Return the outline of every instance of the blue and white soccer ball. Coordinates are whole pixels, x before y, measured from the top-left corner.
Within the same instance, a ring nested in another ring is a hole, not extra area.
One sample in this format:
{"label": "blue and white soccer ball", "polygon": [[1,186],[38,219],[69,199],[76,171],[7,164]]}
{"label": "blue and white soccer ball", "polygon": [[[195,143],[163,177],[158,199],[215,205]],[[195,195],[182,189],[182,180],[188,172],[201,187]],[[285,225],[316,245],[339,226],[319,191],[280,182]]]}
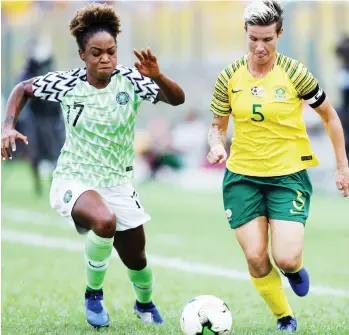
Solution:
{"label": "blue and white soccer ball", "polygon": [[194,298],[186,304],[182,313],[180,321],[181,329],[184,335],[226,335],[230,334],[232,326],[232,313],[226,304],[220,299],[211,295],[203,295]]}

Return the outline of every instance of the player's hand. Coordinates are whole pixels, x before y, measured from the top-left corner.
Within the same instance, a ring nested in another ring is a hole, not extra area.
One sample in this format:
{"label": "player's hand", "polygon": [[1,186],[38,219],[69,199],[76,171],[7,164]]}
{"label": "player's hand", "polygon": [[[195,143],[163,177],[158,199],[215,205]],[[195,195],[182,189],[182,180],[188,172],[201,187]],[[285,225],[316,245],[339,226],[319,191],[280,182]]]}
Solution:
{"label": "player's hand", "polygon": [[142,49],[141,52],[134,50],[134,54],[135,54],[139,61],[135,63],[135,66],[141,74],[147,77],[154,79],[158,78],[161,74],[160,70],[158,65],[156,56],[152,54],[150,48],[145,49],[147,50]]}
{"label": "player's hand", "polygon": [[224,162],[227,158],[227,154],[225,148],[220,144],[213,146],[207,156],[207,159],[210,164],[215,164]]}
{"label": "player's hand", "polygon": [[6,160],[7,158],[12,159],[12,152],[16,151],[16,145],[15,140],[19,139],[23,141],[24,143],[28,145],[28,141],[27,137],[23,135],[14,129],[12,128],[4,128],[2,133],[1,146],[1,155],[3,160]]}
{"label": "player's hand", "polygon": [[341,169],[337,169],[336,174],[336,183],[337,187],[341,192],[344,197],[345,197],[349,196],[349,167],[348,167]]}

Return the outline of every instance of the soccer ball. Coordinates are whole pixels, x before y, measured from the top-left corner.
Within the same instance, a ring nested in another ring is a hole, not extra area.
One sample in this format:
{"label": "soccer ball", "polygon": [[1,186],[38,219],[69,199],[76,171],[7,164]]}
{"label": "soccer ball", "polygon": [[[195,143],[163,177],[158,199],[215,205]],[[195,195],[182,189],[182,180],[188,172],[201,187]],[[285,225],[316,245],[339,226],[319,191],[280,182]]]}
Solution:
{"label": "soccer ball", "polygon": [[180,321],[181,329],[184,335],[226,335],[230,334],[232,323],[232,315],[227,305],[220,299],[211,295],[203,295],[194,298],[186,304],[182,313]]}

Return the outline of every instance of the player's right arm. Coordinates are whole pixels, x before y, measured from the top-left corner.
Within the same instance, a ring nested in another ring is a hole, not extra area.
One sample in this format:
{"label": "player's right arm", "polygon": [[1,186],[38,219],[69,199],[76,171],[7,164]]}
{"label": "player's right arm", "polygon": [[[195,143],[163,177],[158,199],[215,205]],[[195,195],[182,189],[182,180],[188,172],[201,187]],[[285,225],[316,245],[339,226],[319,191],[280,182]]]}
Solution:
{"label": "player's right arm", "polygon": [[226,141],[226,136],[231,110],[228,87],[231,76],[231,71],[229,67],[221,71],[221,72],[216,81],[210,109],[214,116],[208,135],[208,143],[210,147],[210,150],[207,156],[208,162],[211,164],[223,163],[227,158],[227,154],[225,149]]}
{"label": "player's right arm", "polygon": [[6,108],[6,116],[3,125],[2,130],[1,151],[1,155],[4,160],[8,158],[12,159],[12,151],[16,151],[16,147],[15,140],[17,139],[22,140],[25,144],[29,144],[28,143],[27,137],[15,130],[15,125],[17,121],[21,111],[26,103],[28,99],[34,96],[33,89],[33,83],[36,78],[33,78],[22,82],[15,86],[10,95]]}
{"label": "player's right arm", "polygon": [[67,93],[74,88],[79,78],[83,80],[86,76],[86,69],[75,69],[70,71],[60,71],[50,72],[42,76],[35,77],[31,79],[19,83],[12,91],[6,107],[6,117],[3,126],[2,132],[1,155],[3,159],[12,158],[12,154],[11,152],[16,150],[15,140],[19,139],[28,144],[27,137],[15,130],[15,125],[21,111],[28,99],[34,97],[49,101],[62,103],[62,100]]}
{"label": "player's right arm", "polygon": [[211,127],[208,134],[208,141],[210,148],[210,150],[207,156],[208,162],[211,164],[215,164],[224,162],[227,158],[227,154],[225,149],[226,141],[226,133],[228,126],[229,120],[229,116],[221,116],[214,113],[214,118],[212,122]]}

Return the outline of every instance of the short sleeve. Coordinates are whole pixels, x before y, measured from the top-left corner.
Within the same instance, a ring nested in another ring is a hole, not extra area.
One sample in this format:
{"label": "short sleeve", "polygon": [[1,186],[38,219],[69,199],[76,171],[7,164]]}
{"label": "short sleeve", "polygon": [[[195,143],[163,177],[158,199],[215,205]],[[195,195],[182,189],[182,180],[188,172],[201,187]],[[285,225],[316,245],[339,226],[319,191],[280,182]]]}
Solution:
{"label": "short sleeve", "polygon": [[67,93],[74,88],[76,84],[78,79],[86,80],[86,69],[75,69],[75,70],[64,72],[50,72],[47,74],[42,76],[36,77],[33,83],[33,90],[34,96],[41,99],[50,101],[55,102],[62,102],[62,100]]}
{"label": "short sleeve", "polygon": [[123,76],[127,78],[132,84],[134,88],[136,96],[139,100],[144,100],[149,101],[154,104],[158,102],[158,99],[157,99],[160,89],[153,79],[142,75],[136,68],[131,68],[120,65],[118,65],[116,70]]}
{"label": "short sleeve", "polygon": [[300,98],[307,102],[312,108],[316,108],[320,106],[324,101],[326,97],[325,93],[319,86],[318,81],[306,67],[302,63],[297,63],[297,68],[292,80],[295,88]]}
{"label": "short sleeve", "polygon": [[292,78],[293,83],[296,90],[299,96],[302,98],[314,90],[318,84],[318,81],[312,74],[303,64],[299,63],[298,64],[294,74]]}
{"label": "short sleeve", "polygon": [[218,115],[222,116],[226,116],[231,113],[231,109],[229,97],[228,84],[231,77],[231,72],[228,67],[221,72],[216,81],[210,108],[210,111]]}

